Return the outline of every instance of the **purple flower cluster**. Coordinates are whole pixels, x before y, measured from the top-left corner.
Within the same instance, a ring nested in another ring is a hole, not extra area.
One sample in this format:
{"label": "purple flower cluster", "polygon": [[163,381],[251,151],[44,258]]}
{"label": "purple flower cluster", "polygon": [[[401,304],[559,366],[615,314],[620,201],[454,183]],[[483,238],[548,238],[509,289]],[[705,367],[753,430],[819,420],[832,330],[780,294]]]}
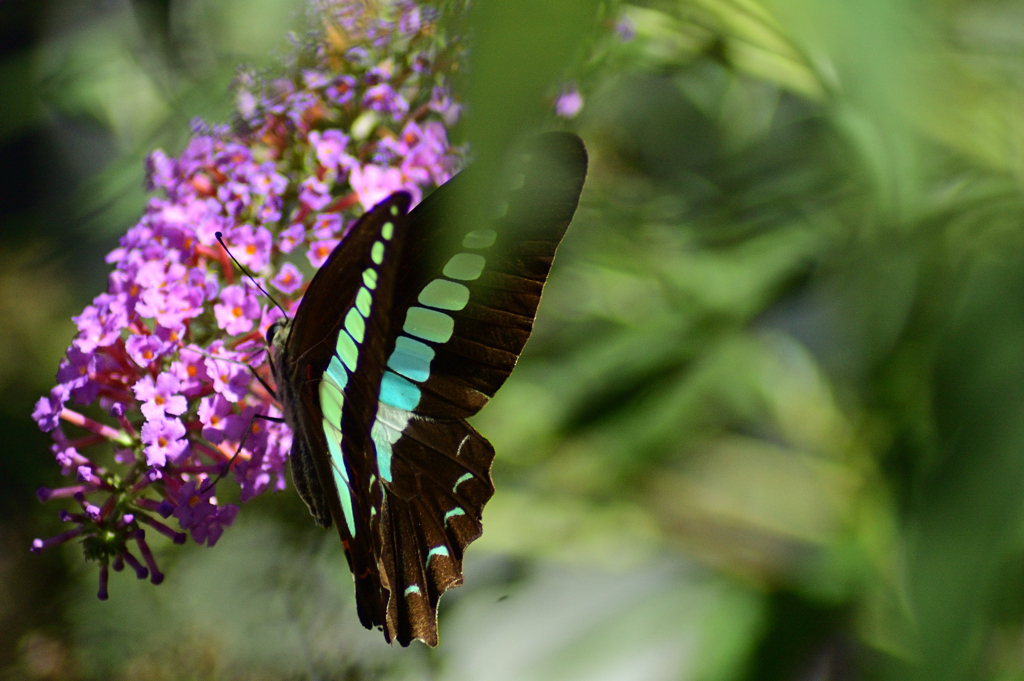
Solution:
{"label": "purple flower cluster", "polygon": [[148,158],[147,179],[155,197],[107,260],[114,267],[107,290],[74,319],[79,330],[57,373],[57,386],[37,403],[32,417],[54,439],[52,450],[64,475],[75,478],[66,488],[38,490],[40,500],[71,499],[78,505],[59,514],[72,528],[56,537],[33,542],[33,552],[80,537],[87,558],[100,562],[100,598],[107,598],[108,568],[132,567],[140,578],[163,579],[146,539],[147,528],[183,544],[189,532],[195,542],[213,546],[238,513],[237,505],[219,503],[215,494],[219,481],[231,475],[240,486],[240,501],[285,486],[284,468],[293,438],[286,425],[258,418],[281,416],[265,385],[270,379],[264,335],[281,310],[267,303],[257,286],[236,270],[215,234],[222,233],[228,250],[262,285],[275,288],[289,314],[295,309],[312,274],[342,240],[358,215],[398,189],[410,192],[417,202],[425,189],[449,179],[461,157],[448,143],[447,129],[460,115],[445,84],[461,55],[440,36],[430,11],[407,0],[376,5],[372,15],[363,2],[321,0],[316,8],[325,30],[295,60],[303,66],[287,77],[263,83],[250,79],[238,91],[240,124],[234,129],[197,124],[193,138],[177,159],[157,150]]}

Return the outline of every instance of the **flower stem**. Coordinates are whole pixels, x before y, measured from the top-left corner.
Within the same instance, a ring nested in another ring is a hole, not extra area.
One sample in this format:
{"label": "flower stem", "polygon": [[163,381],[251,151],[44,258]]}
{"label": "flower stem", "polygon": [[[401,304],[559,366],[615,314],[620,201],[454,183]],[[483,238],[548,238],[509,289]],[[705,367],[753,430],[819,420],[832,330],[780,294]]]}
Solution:
{"label": "flower stem", "polygon": [[102,436],[116,443],[126,447],[132,445],[132,439],[128,434],[93,420],[65,407],[61,412],[61,419]]}

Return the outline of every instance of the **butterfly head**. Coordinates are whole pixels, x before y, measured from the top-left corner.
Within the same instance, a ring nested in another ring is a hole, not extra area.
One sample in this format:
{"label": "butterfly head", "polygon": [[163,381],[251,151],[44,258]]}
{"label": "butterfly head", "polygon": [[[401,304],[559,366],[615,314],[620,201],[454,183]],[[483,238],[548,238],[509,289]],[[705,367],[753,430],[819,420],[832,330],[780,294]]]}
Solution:
{"label": "butterfly head", "polygon": [[271,369],[275,379],[280,383],[281,377],[277,375],[278,369],[283,366],[283,361],[288,341],[291,334],[293,318],[281,318],[274,321],[269,327],[266,334],[266,340],[270,355],[271,363]]}
{"label": "butterfly head", "polygon": [[286,343],[287,339],[290,334],[291,322],[291,318],[281,318],[274,321],[268,328],[266,334],[266,340],[268,348],[272,350],[275,348],[275,341],[282,346]]}

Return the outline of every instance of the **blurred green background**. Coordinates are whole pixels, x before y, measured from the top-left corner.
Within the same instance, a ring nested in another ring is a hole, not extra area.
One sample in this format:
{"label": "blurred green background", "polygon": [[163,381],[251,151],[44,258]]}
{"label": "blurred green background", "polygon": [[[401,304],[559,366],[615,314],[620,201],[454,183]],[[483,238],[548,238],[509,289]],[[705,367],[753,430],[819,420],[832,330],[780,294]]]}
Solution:
{"label": "blurred green background", "polygon": [[29,541],[59,531],[54,507],[40,507],[32,492],[60,475],[29,414],[74,332],[69,318],[106,285],[103,256],[142,211],[143,157],[154,147],[180,152],[194,115],[226,122],[233,106],[227,88],[239,64],[270,66],[289,50],[287,30],[307,26],[299,0],[5,0],[0,5],[0,445],[0,679],[467,679],[662,680],[1024,679],[1024,4],[1007,0],[693,0],[616,3],[477,0],[470,21],[476,34],[468,90],[472,115],[464,131],[482,157],[543,117],[559,77],[578,82],[586,100],[580,116],[559,124],[583,135],[591,155],[591,172],[574,225],[562,245],[532,338],[517,372],[474,423],[496,445],[496,495],[485,511],[485,536],[468,551],[465,586],[442,599],[440,648],[391,649],[356,621],[350,579],[336,536],[316,529],[292,491],[251,502],[215,548],[177,547],[161,553],[168,580],[158,587],[113,574],[110,602],[95,600],[96,575],[75,546],[33,557]]}

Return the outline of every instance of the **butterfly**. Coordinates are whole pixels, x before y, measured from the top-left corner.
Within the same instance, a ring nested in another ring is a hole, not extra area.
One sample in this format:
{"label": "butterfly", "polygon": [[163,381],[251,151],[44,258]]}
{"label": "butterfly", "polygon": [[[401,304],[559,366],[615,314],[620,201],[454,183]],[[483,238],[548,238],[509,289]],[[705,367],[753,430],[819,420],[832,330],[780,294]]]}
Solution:
{"label": "butterfly", "polygon": [[276,321],[266,332],[277,395],[293,437],[290,459],[294,485],[319,526],[336,526],[354,578],[358,617],[366,628],[380,627],[387,641],[407,646],[414,638],[436,647],[438,598],[448,589],[463,584],[462,561],[467,545],[482,535],[482,509],[494,492],[490,472],[495,450],[466,420],[481,409],[508,377],[527,341],[556,250],[576,210],[587,169],[587,155],[581,139],[565,132],[539,136],[526,158],[520,186],[509,194],[500,217],[468,226],[459,224],[456,196],[466,181],[465,171],[437,189],[410,212],[410,195],[398,191],[362,215],[312,279],[293,317]]}

